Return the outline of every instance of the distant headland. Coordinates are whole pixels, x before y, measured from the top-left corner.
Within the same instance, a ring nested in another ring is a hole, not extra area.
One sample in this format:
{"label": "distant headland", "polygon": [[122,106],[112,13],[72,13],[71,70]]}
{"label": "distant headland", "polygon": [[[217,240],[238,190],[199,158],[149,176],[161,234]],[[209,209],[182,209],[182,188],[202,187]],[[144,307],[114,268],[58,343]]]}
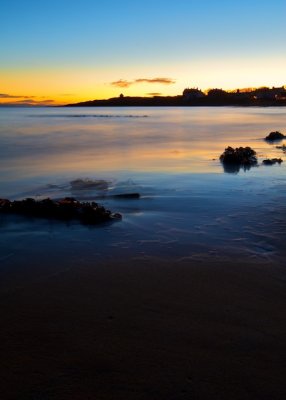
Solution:
{"label": "distant headland", "polygon": [[64,105],[67,107],[102,107],[106,106],[113,107],[130,107],[134,106],[155,107],[162,107],[167,106],[171,107],[182,106],[257,106],[265,107],[270,106],[286,106],[286,86],[281,87],[265,87],[245,89],[237,89],[233,91],[226,91],[222,89],[211,89],[205,92],[197,88],[186,88],[181,95],[173,96],[134,97],[126,96],[122,94],[118,97],[108,99],[96,100],[91,100],[83,102]]}

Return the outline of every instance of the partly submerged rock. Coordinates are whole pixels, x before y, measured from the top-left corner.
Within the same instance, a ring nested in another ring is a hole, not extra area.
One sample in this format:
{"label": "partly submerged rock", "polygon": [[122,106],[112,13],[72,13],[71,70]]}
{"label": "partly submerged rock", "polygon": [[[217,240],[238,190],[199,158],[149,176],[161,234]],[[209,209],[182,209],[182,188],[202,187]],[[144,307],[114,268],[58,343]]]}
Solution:
{"label": "partly submerged rock", "polygon": [[104,190],[108,189],[108,182],[104,180],[94,180],[87,178],[83,179],[76,179],[70,182],[71,188],[72,191],[83,190],[88,190],[93,189],[100,190]]}
{"label": "partly submerged rock", "polygon": [[276,148],[282,150],[284,152],[286,152],[286,145],[283,144],[282,146],[276,146]]}
{"label": "partly submerged rock", "polygon": [[96,199],[103,199],[101,200],[107,199],[105,200],[112,199],[117,199],[122,200],[127,199],[125,200],[134,199],[140,199],[140,194],[136,192],[131,192],[133,193],[128,193],[110,194],[105,194],[97,196],[96,195]]}
{"label": "partly submerged rock", "polygon": [[117,213],[113,213],[97,203],[93,202],[80,202],[71,197],[67,197],[58,201],[51,200],[50,198],[38,201],[32,198],[28,198],[20,201],[10,201],[6,199],[0,199],[0,212],[7,214],[18,214],[26,216],[64,220],[77,220],[85,224],[95,224],[122,218],[121,214]]}
{"label": "partly submerged rock", "polygon": [[224,153],[220,155],[220,160],[223,164],[226,172],[238,172],[241,168],[248,169],[253,166],[256,166],[257,164],[256,152],[250,147],[245,147],[233,148],[229,146],[225,149]]}
{"label": "partly submerged rock", "polygon": [[132,193],[123,193],[111,195],[110,197],[112,197],[116,199],[138,199],[140,198],[140,194],[136,192]]}
{"label": "partly submerged rock", "polygon": [[280,158],[275,158],[271,159],[266,159],[262,161],[264,165],[269,165],[280,164],[284,161]]}
{"label": "partly submerged rock", "polygon": [[281,133],[282,132],[276,131],[272,131],[274,132],[270,132],[265,138],[266,141],[270,141],[270,142],[274,141],[278,141],[281,140],[286,137],[286,136]]}

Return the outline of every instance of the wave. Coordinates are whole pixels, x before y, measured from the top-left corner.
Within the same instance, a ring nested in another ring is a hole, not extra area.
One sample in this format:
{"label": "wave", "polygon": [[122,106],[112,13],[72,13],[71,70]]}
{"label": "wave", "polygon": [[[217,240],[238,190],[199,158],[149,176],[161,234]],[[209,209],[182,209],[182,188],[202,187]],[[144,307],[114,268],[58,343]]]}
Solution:
{"label": "wave", "polygon": [[105,114],[70,114],[72,115],[64,114],[44,114],[42,115],[29,115],[29,117],[44,118],[146,118],[149,116],[147,115],[135,115],[131,114],[127,115],[123,115]]}

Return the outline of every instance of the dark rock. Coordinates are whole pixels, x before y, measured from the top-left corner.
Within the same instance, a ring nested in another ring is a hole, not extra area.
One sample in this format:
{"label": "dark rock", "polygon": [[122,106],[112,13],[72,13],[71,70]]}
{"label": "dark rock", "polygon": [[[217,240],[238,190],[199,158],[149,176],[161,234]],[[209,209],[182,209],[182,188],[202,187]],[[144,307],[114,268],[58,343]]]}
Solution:
{"label": "dark rock", "polygon": [[253,166],[256,166],[257,164],[256,152],[249,147],[245,147],[233,148],[229,146],[225,149],[224,153],[220,156],[220,160],[223,164],[225,172],[238,172],[241,168],[248,169]]}
{"label": "dark rock", "polygon": [[281,145],[283,146],[276,146],[276,148],[282,150],[284,152],[286,152],[286,145]]}
{"label": "dark rock", "polygon": [[266,165],[273,165],[277,163],[280,164],[284,161],[280,158],[278,159],[279,158],[274,158],[272,159],[267,159],[263,160],[263,164]]}
{"label": "dark rock", "polygon": [[112,196],[113,198],[120,199],[138,199],[140,198],[140,194],[138,193],[124,193],[122,194],[116,194]]}
{"label": "dark rock", "polygon": [[107,210],[102,206],[94,202],[80,202],[71,197],[67,197],[57,202],[48,198],[43,200],[37,201],[35,199],[29,198],[19,201],[11,201],[4,199],[0,199],[0,212],[5,213],[18,214],[26,216],[54,219],[67,220],[78,220],[82,223],[87,224],[95,224],[116,219],[120,219],[123,217],[118,213],[111,213],[111,211]]}
{"label": "dark rock", "polygon": [[10,208],[11,202],[9,200],[5,199],[0,199],[0,210],[9,210]]}
{"label": "dark rock", "polygon": [[286,137],[282,133],[278,131],[272,131],[274,132],[270,132],[268,136],[264,139],[267,141],[271,141],[269,142],[281,140]]}

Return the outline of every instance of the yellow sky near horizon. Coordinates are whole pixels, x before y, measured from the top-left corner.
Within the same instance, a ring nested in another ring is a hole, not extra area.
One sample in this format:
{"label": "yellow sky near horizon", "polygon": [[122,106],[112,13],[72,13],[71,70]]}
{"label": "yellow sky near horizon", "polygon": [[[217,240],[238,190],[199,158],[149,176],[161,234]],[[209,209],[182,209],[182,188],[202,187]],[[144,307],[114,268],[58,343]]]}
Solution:
{"label": "yellow sky near horizon", "polygon": [[[286,84],[285,71],[283,67],[285,62],[274,64],[266,58],[261,63],[261,67],[257,70],[257,60],[213,60],[210,64],[203,62],[189,62],[185,64],[174,64],[153,66],[151,74],[149,68],[143,66],[115,67],[110,66],[105,68],[68,67],[56,68],[49,67],[43,68],[24,68],[4,69],[0,70],[1,76],[1,85],[0,104],[30,101],[41,104],[53,104],[57,105],[97,99],[104,99],[118,96],[122,93],[127,96],[146,96],[156,93],[166,96],[180,95],[185,87],[198,87],[203,90],[211,88],[222,88],[226,90],[249,87],[274,86],[278,87]],[[121,81],[129,83],[126,87],[111,83]],[[166,79],[166,82],[157,82],[156,78]],[[285,57],[281,55],[281,62]]]}

